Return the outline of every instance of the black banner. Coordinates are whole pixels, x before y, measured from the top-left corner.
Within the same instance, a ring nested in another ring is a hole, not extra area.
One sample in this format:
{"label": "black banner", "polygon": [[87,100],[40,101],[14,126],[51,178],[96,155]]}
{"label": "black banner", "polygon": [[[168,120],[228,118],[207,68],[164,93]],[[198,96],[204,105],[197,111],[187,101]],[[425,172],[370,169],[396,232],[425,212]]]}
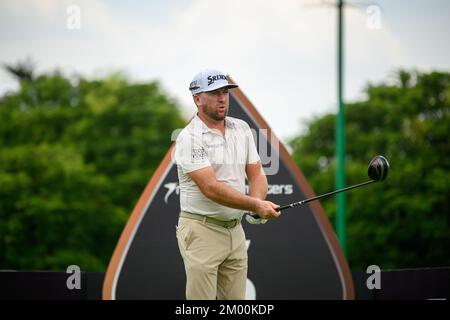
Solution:
{"label": "black banner", "polygon": [[[284,211],[279,219],[270,221],[263,225],[251,225],[243,221],[244,228],[247,238],[249,265],[247,285],[247,299],[354,299],[354,290],[350,271],[332,228],[319,202],[315,201],[308,204]],[[182,259],[179,253],[175,232],[179,211],[179,193],[176,166],[172,160],[173,145],[146,187],[129,219],[116,248],[107,271],[103,287],[103,299],[185,299],[185,274]],[[242,92],[238,89],[230,90],[230,116],[245,120],[253,130],[258,149],[269,183],[268,200],[281,205],[291,203],[315,195],[299,169],[263,119]]]}

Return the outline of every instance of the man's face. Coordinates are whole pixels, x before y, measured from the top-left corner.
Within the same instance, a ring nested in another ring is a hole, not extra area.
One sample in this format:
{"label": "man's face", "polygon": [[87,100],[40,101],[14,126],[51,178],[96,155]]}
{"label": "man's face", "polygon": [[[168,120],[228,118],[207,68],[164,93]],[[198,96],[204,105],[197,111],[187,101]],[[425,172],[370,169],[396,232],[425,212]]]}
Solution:
{"label": "man's face", "polygon": [[224,120],[228,113],[229,103],[229,97],[227,88],[222,88],[217,90],[209,92],[203,92],[193,97],[200,111],[211,119],[216,121],[220,121]]}

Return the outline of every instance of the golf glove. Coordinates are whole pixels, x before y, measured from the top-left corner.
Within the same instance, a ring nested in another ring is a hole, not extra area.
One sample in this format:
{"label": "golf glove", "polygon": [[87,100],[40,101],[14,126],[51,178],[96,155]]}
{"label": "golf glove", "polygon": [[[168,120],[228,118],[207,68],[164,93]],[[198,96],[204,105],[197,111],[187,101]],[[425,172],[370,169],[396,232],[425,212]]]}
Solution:
{"label": "golf glove", "polygon": [[267,219],[263,219],[258,216],[257,214],[253,213],[247,213],[245,218],[248,223],[253,224],[265,224],[267,221]]}

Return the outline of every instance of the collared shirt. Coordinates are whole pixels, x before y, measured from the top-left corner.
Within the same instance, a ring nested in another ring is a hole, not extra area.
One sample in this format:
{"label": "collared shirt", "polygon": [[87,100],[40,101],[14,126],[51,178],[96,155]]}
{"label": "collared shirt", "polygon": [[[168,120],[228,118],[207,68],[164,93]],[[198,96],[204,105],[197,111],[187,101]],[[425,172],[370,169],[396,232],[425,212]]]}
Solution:
{"label": "collared shirt", "polygon": [[221,205],[207,198],[192,179],[188,173],[210,166],[214,171],[217,180],[226,184],[239,192],[245,194],[246,164],[255,163],[260,160],[251,130],[247,123],[239,119],[231,117],[225,117],[225,133],[224,137],[218,130],[208,128],[204,122],[196,115],[193,119],[180,133],[176,140],[175,161],[177,166],[180,189],[180,206],[183,211],[210,216],[217,219],[226,221],[242,217],[243,210],[231,208]]}

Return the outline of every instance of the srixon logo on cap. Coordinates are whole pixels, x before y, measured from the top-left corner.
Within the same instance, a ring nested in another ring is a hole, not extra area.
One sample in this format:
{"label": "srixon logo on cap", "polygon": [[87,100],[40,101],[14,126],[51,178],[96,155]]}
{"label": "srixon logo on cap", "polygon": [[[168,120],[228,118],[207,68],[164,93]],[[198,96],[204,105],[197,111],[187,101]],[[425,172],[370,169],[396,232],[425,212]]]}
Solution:
{"label": "srixon logo on cap", "polygon": [[217,80],[227,80],[226,76],[219,74],[220,75],[210,76],[207,77],[208,81],[208,86],[209,86]]}

